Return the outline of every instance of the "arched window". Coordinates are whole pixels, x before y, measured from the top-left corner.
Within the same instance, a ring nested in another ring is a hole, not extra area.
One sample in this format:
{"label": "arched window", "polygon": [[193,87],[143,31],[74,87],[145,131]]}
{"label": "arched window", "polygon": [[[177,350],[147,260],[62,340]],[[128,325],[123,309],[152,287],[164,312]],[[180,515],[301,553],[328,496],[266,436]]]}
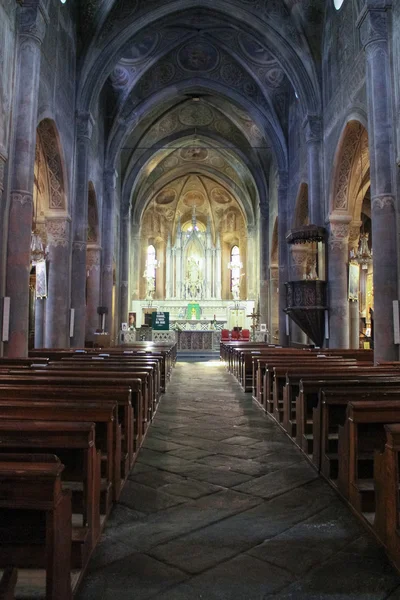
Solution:
{"label": "arched window", "polygon": [[230,288],[231,292],[233,290],[240,280],[240,273],[242,265],[240,258],[240,252],[239,247],[236,245],[231,248],[230,265],[231,275]]}
{"label": "arched window", "polygon": [[149,245],[147,249],[146,260],[146,266],[144,274],[146,281],[146,299],[151,301],[154,297],[154,294],[156,290],[156,270],[159,265],[156,259],[156,251],[154,245]]}

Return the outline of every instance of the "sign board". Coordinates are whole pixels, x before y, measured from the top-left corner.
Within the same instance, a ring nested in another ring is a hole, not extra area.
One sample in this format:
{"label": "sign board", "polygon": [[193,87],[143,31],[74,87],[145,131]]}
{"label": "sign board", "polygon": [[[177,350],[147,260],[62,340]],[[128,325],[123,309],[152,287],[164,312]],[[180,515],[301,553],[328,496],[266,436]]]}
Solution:
{"label": "sign board", "polygon": [[169,312],[153,312],[152,315],[152,329],[158,331],[164,331],[169,330]]}

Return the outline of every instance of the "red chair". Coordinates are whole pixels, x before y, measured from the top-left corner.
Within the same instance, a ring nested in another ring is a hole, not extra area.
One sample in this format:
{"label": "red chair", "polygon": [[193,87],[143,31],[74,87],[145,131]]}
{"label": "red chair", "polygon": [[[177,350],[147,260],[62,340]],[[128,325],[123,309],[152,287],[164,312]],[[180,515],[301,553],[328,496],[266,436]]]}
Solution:
{"label": "red chair", "polygon": [[229,341],[230,339],[230,333],[228,329],[222,329],[221,332],[221,341]]}
{"label": "red chair", "polygon": [[240,335],[238,331],[234,330],[232,330],[231,335],[231,340],[239,340],[239,335]]}
{"label": "red chair", "polygon": [[247,329],[243,329],[241,332],[241,339],[244,341],[249,341],[250,339],[250,331]]}

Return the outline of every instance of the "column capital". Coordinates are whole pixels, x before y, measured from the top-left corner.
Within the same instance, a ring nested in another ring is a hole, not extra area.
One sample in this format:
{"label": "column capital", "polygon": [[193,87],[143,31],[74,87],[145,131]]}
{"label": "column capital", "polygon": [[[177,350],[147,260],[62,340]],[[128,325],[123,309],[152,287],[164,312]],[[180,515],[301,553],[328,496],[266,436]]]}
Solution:
{"label": "column capital", "polygon": [[363,8],[357,20],[357,26],[359,30],[361,43],[365,49],[368,45],[372,43],[387,42],[388,37],[387,18],[387,11],[391,9],[392,5],[392,0],[366,0]]}
{"label": "column capital", "polygon": [[30,38],[40,45],[42,44],[46,31],[47,24],[49,23],[49,16],[44,4],[41,0],[25,0],[18,10],[18,30],[21,37],[26,38]]}
{"label": "column capital", "polygon": [[93,117],[90,112],[76,112],[76,121],[77,137],[82,139],[82,138],[90,140],[92,136],[93,131],[94,121]]}
{"label": "column capital", "polygon": [[306,143],[311,143],[320,142],[322,139],[322,118],[318,115],[307,114],[303,121],[303,127],[305,134]]}
{"label": "column capital", "polygon": [[350,231],[350,227],[351,217],[348,215],[332,215],[329,220],[330,224],[329,247],[331,251],[338,251],[347,250],[349,239]]}
{"label": "column capital", "polygon": [[70,217],[55,218],[46,218],[46,225],[47,243],[49,247],[67,247],[69,243],[70,237]]}
{"label": "column capital", "polygon": [[99,271],[101,262],[101,247],[97,245],[88,245],[86,255],[86,266],[88,271]]}

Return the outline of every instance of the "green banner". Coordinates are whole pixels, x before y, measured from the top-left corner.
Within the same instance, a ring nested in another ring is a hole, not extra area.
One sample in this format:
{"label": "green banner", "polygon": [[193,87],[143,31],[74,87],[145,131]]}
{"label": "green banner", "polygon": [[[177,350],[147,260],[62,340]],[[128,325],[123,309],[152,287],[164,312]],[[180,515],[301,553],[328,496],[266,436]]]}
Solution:
{"label": "green banner", "polygon": [[201,315],[200,305],[197,303],[189,303],[187,307],[187,314],[186,319],[200,319]]}
{"label": "green banner", "polygon": [[159,330],[157,331],[165,330],[169,330],[169,312],[153,312],[152,315],[152,326],[153,330]]}

